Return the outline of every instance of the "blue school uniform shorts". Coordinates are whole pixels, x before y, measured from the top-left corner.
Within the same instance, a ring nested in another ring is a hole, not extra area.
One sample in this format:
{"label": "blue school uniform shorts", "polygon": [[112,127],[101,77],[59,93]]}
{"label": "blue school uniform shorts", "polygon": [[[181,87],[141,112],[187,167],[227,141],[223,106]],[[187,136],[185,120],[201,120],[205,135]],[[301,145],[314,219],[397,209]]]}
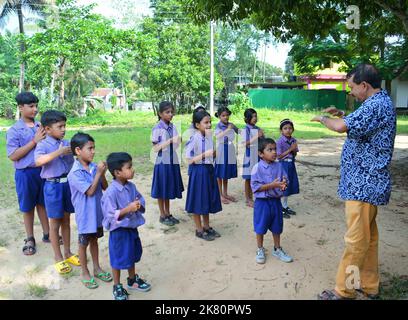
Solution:
{"label": "blue school uniform shorts", "polygon": [[269,229],[273,234],[281,234],[283,230],[283,218],[282,207],[281,202],[279,198],[256,198],[254,205],[254,214],[253,218],[254,230],[256,234],[265,235]]}
{"label": "blue school uniform shorts", "polygon": [[57,182],[45,181],[44,188],[44,193],[45,207],[47,212],[48,218],[59,219],[64,218],[64,212],[72,213],[75,211],[72,204],[71,199],[71,194],[69,184],[68,182],[61,183]]}
{"label": "blue school uniform shorts", "polygon": [[124,269],[128,269],[134,266],[134,264],[140,261],[142,254],[142,246],[141,242],[137,228],[119,228],[110,232],[109,239],[109,249],[110,263],[112,268],[119,270]]}
{"label": "blue school uniform shorts", "polygon": [[41,168],[33,168],[29,167],[24,169],[16,169],[15,174],[15,179],[16,189],[20,211],[24,213],[30,212],[32,210],[38,205],[44,205],[44,193],[43,195],[44,180],[40,176]]}

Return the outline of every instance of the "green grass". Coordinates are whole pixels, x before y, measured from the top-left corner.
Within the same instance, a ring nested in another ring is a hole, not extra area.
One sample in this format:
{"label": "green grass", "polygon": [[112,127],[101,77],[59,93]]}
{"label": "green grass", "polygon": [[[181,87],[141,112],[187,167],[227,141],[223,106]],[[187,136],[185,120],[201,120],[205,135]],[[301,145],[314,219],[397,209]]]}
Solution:
{"label": "green grass", "polygon": [[379,294],[381,300],[408,300],[408,276],[399,275],[393,274],[395,275],[386,274],[387,280],[380,284],[380,290]]}
{"label": "green grass", "polygon": [[[68,131],[65,138],[69,139],[79,130],[90,132],[96,142],[96,162],[106,158],[109,153],[116,151],[125,151],[131,154],[135,160],[137,173],[147,175],[151,174],[153,166],[150,160],[151,145],[150,140],[152,127],[157,123],[157,119],[152,112],[131,111],[127,112],[116,111],[109,113],[98,112],[88,117],[68,119]],[[320,124],[309,120],[319,112],[276,111],[265,109],[258,109],[258,125],[265,131],[266,135],[275,138],[279,138],[279,124],[282,119],[289,118],[293,120],[295,125],[294,136],[299,139],[313,139],[342,136],[325,128]],[[0,208],[7,208],[14,207],[16,203],[13,166],[11,161],[6,158],[5,133],[4,129],[0,134],[0,182]],[[191,124],[191,114],[185,115],[178,115],[173,119],[175,123],[179,122],[183,131]],[[408,134],[408,116],[398,116],[398,134]],[[244,128],[243,114],[232,115],[230,120],[240,128]],[[0,119],[0,126],[12,125],[14,121]],[[214,116],[213,123],[213,128],[219,120]]]}
{"label": "green grass", "polygon": [[28,292],[30,296],[41,298],[45,296],[47,294],[48,290],[46,287],[38,285],[31,283],[29,283],[28,286]]}

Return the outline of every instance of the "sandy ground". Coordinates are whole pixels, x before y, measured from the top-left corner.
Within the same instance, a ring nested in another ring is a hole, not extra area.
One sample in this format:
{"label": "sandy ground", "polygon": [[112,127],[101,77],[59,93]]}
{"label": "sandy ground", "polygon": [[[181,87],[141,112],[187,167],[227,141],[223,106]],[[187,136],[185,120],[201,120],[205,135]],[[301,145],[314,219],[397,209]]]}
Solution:
{"label": "sandy ground", "polygon": [[[192,219],[184,211],[184,199],[171,202],[172,213],[182,221],[177,227],[168,228],[158,222],[158,209],[155,202],[150,197],[151,175],[143,176],[136,174],[135,182],[147,201],[146,224],[140,230],[144,253],[141,261],[137,266],[138,272],[152,284],[152,290],[147,293],[132,292],[130,299],[315,299],[317,294],[324,289],[333,287],[337,265],[344,247],[343,237],[345,232],[344,203],[338,199],[336,192],[339,178],[339,164],[343,138],[301,141],[297,167],[300,180],[301,193],[289,199],[289,205],[299,213],[284,222],[284,232],[282,236],[282,247],[295,258],[289,265],[279,261],[270,255],[273,244],[271,235],[266,236],[267,260],[265,265],[258,265],[255,261],[256,243],[252,225],[252,210],[245,206],[243,199],[243,182],[241,178],[230,180],[231,194],[240,199],[238,203],[223,206],[223,212],[211,216],[212,226],[221,233],[222,237],[211,242],[206,242],[195,237]],[[23,224],[18,209],[14,208],[0,210],[1,220],[0,231],[0,299],[112,299],[112,285],[100,282],[100,287],[95,290],[86,289],[80,282],[80,267],[75,267],[71,276],[63,278],[54,271],[51,246],[41,242],[41,228],[37,220],[35,227],[37,242],[37,254],[29,257],[22,255]],[[393,164],[394,185],[390,205],[381,208],[377,219],[380,235],[379,257],[381,273],[397,274],[402,275],[407,273],[408,253],[406,246],[408,242],[408,182],[408,136],[397,136]],[[108,238],[107,232],[100,242],[101,265],[109,271]],[[77,235],[75,220],[72,215],[72,243],[75,252]],[[187,174],[183,167],[184,182],[187,186]],[[122,283],[126,281],[125,271],[122,275]]]}

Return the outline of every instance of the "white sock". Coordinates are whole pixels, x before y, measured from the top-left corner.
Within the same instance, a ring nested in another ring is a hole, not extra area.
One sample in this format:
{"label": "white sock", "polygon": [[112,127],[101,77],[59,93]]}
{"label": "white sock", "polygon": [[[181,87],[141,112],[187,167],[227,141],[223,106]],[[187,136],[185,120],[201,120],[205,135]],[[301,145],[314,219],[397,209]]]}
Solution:
{"label": "white sock", "polygon": [[282,197],[282,204],[283,208],[286,208],[284,209],[288,208],[288,197]]}

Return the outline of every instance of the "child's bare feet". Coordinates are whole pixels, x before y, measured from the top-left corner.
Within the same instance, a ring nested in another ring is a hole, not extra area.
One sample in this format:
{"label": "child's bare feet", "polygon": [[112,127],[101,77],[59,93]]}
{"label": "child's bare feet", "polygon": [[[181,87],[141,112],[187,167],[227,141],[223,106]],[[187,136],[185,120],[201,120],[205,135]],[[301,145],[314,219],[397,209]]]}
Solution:
{"label": "child's bare feet", "polygon": [[249,199],[246,200],[246,205],[249,207],[253,208],[254,207],[254,203],[253,200]]}
{"label": "child's bare feet", "polygon": [[225,195],[225,199],[226,198],[232,202],[237,202],[236,198],[230,195]]}
{"label": "child's bare feet", "polygon": [[229,204],[230,202],[226,197],[222,196],[221,197],[221,202],[224,204]]}

